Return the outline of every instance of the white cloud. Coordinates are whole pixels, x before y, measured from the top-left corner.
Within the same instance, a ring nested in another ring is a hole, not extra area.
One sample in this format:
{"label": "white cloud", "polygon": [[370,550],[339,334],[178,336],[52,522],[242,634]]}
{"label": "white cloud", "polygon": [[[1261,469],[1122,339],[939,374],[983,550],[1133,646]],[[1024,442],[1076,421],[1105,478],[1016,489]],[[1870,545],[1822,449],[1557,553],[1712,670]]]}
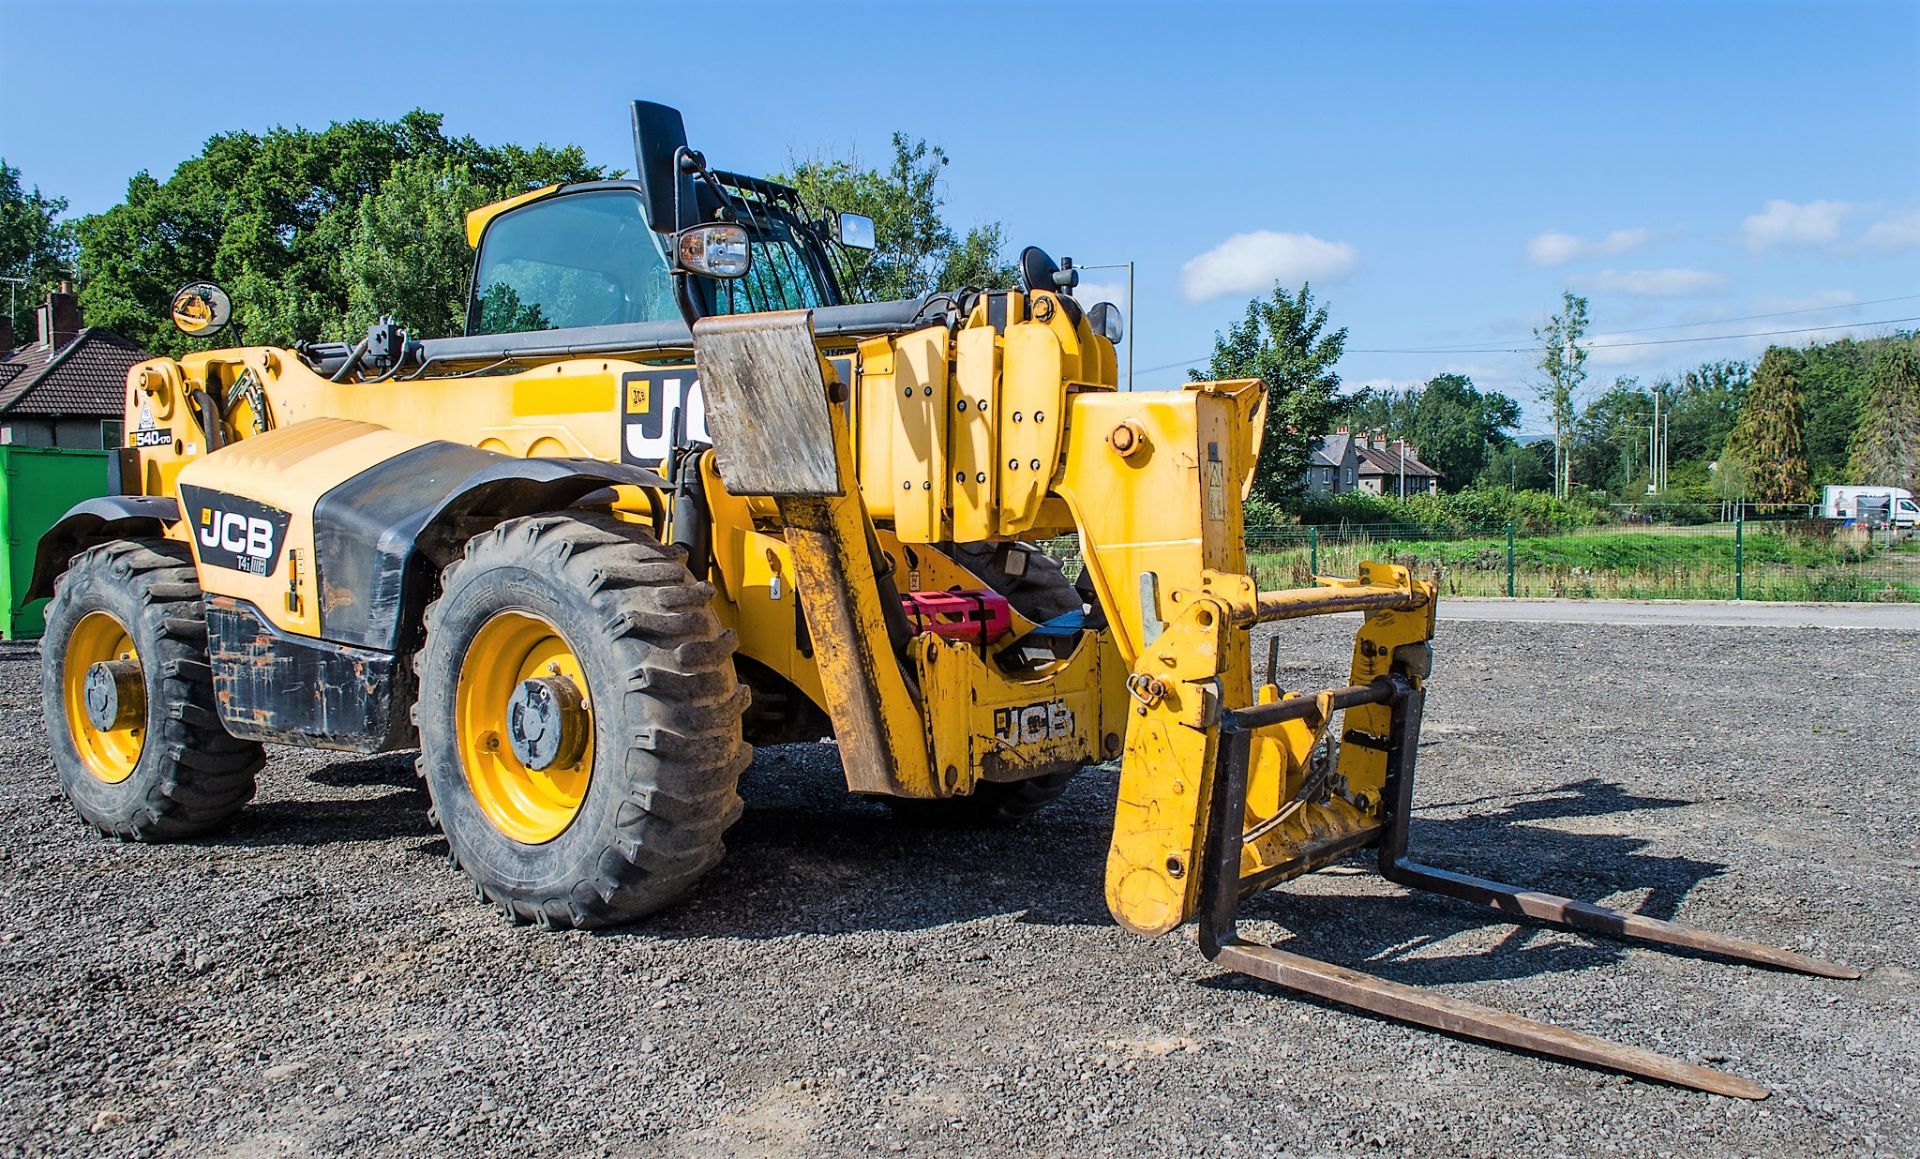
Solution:
{"label": "white cloud", "polygon": [[1127,286],[1124,279],[1116,282],[1082,281],[1073,292],[1076,299],[1089,308],[1100,302],[1109,302],[1124,309],[1127,305]]}
{"label": "white cloud", "polygon": [[1595,368],[1618,368],[1630,366],[1646,360],[1647,356],[1645,347],[1633,345],[1622,347],[1616,344],[1632,342],[1641,335],[1601,333],[1588,335],[1583,342],[1588,352],[1588,364]]}
{"label": "white cloud", "polygon": [[1643,227],[1614,230],[1600,239],[1589,239],[1558,231],[1548,231],[1529,240],[1527,248],[1530,260],[1539,265],[1547,266],[1560,265],[1590,257],[1611,256],[1643,246],[1652,238],[1652,230]]}
{"label": "white cloud", "polygon": [[1647,297],[1678,297],[1702,294],[1725,286],[1728,280],[1725,275],[1709,271],[1680,268],[1629,270],[1605,269],[1580,281],[1583,285],[1597,291]]}
{"label": "white cloud", "polygon": [[1741,226],[1747,247],[1755,251],[1784,246],[1802,246],[1834,242],[1838,238],[1842,220],[1857,208],[1848,202],[1818,200],[1802,204],[1778,199],[1768,200],[1764,211],[1746,217]]}
{"label": "white cloud", "polygon": [[1902,215],[1898,215],[1873,223],[1861,237],[1860,244],[1866,248],[1887,253],[1892,253],[1920,247],[1920,209]]}
{"label": "white cloud", "polygon": [[1330,242],[1312,235],[1263,230],[1233,235],[1214,248],[1188,261],[1182,268],[1182,288],[1186,299],[1197,302],[1233,293],[1266,292],[1277,282],[1335,281],[1349,274],[1357,263],[1357,252],[1345,242]]}

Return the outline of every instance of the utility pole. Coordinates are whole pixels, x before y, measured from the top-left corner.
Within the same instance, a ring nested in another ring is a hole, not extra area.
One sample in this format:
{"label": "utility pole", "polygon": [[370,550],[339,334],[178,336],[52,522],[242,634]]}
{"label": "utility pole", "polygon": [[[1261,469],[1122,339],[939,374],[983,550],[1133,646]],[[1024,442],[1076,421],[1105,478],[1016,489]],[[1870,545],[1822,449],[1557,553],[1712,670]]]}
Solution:
{"label": "utility pole", "polygon": [[1652,427],[1650,429],[1650,450],[1651,458],[1649,476],[1649,481],[1653,484],[1656,495],[1665,492],[1662,484],[1658,434],[1662,419],[1662,395],[1656,388],[1653,393],[1654,406]]}
{"label": "utility pole", "polygon": [[1660,462],[1661,490],[1664,495],[1668,487],[1670,460],[1670,435],[1672,414],[1669,407],[1664,416],[1660,442]]}
{"label": "utility pole", "polygon": [[[1659,487],[1659,475],[1661,471],[1659,464],[1659,453],[1653,432],[1655,432],[1655,427],[1650,421],[1647,425],[1647,485],[1651,485],[1656,492]],[[1653,395],[1656,402],[1660,395]]]}
{"label": "utility pole", "polygon": [[[1561,477],[1559,481],[1559,496],[1564,499],[1570,494],[1571,472],[1571,456],[1563,451],[1559,456],[1561,464]],[[1575,356],[1575,342],[1570,332],[1565,339],[1564,366],[1572,367]],[[1566,439],[1570,437],[1570,433],[1561,435],[1559,443],[1563,447]],[[1568,410],[1572,409],[1569,396]]]}
{"label": "utility pole", "polygon": [[17,289],[28,281],[25,277],[3,276],[0,280],[9,283],[9,317],[13,317],[17,310]]}
{"label": "utility pole", "polygon": [[1135,317],[1134,312],[1135,262],[1130,260],[1122,263],[1076,264],[1075,268],[1080,270],[1097,269],[1125,269],[1127,276],[1126,303],[1124,320],[1127,363],[1126,390],[1133,391]]}

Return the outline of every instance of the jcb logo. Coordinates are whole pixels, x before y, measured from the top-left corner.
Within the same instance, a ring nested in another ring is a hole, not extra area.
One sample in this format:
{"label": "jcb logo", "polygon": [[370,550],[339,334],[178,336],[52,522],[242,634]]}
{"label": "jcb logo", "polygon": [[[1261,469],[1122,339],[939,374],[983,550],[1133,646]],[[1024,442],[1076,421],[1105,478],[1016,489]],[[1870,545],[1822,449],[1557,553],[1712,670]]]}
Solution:
{"label": "jcb logo", "polygon": [[189,510],[194,511],[196,544],[201,563],[261,576],[269,575],[275,570],[289,520],[288,513],[243,497],[185,485],[180,490]]}
{"label": "jcb logo", "polygon": [[1019,707],[996,709],[994,723],[996,738],[1005,744],[1017,746],[1067,738],[1074,734],[1075,719],[1073,713],[1061,699]]}
{"label": "jcb logo", "polygon": [[273,527],[266,519],[246,516],[233,512],[218,512],[204,507],[201,512],[199,537],[203,547],[215,547],[263,560],[271,556],[273,545]]}
{"label": "jcb logo", "polygon": [[[683,443],[715,441],[707,428],[704,394],[694,366],[658,368],[622,375],[621,454],[624,463],[657,468],[672,452],[676,411]],[[853,382],[854,366],[852,357],[841,357],[831,360],[837,376],[842,383]]]}

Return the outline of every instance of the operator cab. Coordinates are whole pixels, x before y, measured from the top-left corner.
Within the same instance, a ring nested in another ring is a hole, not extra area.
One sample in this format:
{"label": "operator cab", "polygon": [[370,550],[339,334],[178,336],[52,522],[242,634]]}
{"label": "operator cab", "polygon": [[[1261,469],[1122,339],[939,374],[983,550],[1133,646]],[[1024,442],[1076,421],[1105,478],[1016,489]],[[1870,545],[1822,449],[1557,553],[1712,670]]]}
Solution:
{"label": "operator cab", "polygon": [[[482,233],[468,308],[466,333],[471,336],[636,323],[681,321],[683,312],[674,285],[673,236],[649,228],[644,191],[638,182],[612,181],[562,187],[491,216]],[[806,225],[794,210],[769,201],[741,215],[749,252],[745,274],[729,280],[690,278],[686,290],[696,300],[697,316],[824,307],[846,302],[832,257],[816,230]],[[785,188],[754,180],[777,191]]]}
{"label": "operator cab", "polygon": [[648,102],[634,102],[634,129],[639,179],[593,182],[544,190],[478,209],[469,217],[469,238],[478,248],[465,325],[468,337],[640,323],[690,321],[701,316],[828,307],[846,304],[835,246],[872,248],[872,222],[843,214],[835,225],[811,221],[797,190],[775,182],[712,170],[688,147],[678,111]]}

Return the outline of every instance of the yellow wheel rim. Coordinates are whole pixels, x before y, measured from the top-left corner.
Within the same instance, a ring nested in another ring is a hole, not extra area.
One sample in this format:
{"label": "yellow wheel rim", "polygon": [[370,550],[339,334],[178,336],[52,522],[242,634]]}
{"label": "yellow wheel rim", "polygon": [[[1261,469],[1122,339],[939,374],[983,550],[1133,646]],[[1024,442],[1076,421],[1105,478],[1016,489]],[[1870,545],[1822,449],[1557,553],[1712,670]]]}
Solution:
{"label": "yellow wheel rim", "polygon": [[138,659],[137,651],[126,628],[113,615],[97,610],[84,616],[69,636],[62,676],[63,705],[72,741],[89,773],[102,782],[118,784],[131,776],[139,760],[145,742],[144,720],[123,728],[103,729],[96,727],[88,713],[85,691],[90,668],[97,663]]}
{"label": "yellow wheel rim", "polygon": [[[592,704],[578,658],[559,631],[543,619],[527,613],[502,610],[482,625],[462,661],[454,699],[456,746],[466,779],[482,812],[501,833],[524,844],[543,844],[561,835],[577,816],[588,787],[593,762]],[[575,760],[535,770],[522,762],[509,742],[508,719],[509,704],[524,681],[553,678],[568,680],[580,696],[586,716],[585,746]]]}

